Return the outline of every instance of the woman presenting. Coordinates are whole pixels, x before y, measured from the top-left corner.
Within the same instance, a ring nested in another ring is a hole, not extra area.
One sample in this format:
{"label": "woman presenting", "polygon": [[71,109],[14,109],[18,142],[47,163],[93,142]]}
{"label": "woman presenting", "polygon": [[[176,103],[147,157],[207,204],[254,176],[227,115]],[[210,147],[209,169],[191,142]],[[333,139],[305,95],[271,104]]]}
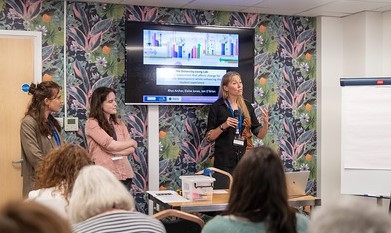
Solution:
{"label": "woman presenting", "polygon": [[95,164],[108,168],[130,191],[134,174],[134,173],[127,156],[134,153],[137,146],[137,142],[131,138],[127,128],[121,120],[117,118],[117,108],[116,97],[114,89],[106,87],[99,87],[92,93],[91,100],[89,118],[86,122],[85,130],[88,146],[88,150]]}
{"label": "woman presenting", "polygon": [[242,97],[243,89],[240,73],[233,71],[229,71],[222,78],[219,93],[219,98],[211,106],[209,110],[208,118],[206,139],[209,141],[215,141],[214,152],[214,167],[221,169],[230,173],[232,173],[236,165],[245,152],[253,147],[252,138],[252,133],[259,138],[264,138],[268,129],[268,109],[261,109],[262,113],[263,124],[261,125],[258,121],[255,114],[254,109],[250,103]]}
{"label": "woman presenting", "polygon": [[54,117],[51,113],[60,111],[63,103],[60,91],[60,86],[56,83],[52,81],[44,81],[37,85],[33,83],[30,86],[28,93],[32,95],[32,99],[27,109],[27,111],[21,123],[20,129],[21,151],[21,156],[23,160],[22,166],[23,186],[23,195],[25,198],[32,189],[32,185],[35,180],[35,170],[38,164],[48,152],[64,143],[63,138],[60,133],[61,129],[59,122]]}

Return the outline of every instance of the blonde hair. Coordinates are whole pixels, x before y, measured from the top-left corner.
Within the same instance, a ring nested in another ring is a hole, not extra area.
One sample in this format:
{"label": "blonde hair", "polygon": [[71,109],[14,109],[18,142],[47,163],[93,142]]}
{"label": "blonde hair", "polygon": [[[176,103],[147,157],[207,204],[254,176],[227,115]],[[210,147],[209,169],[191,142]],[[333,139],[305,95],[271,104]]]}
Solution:
{"label": "blonde hair", "polygon": [[[218,96],[224,100],[226,100],[227,99],[229,95],[228,91],[226,91],[224,90],[224,86],[226,86],[231,82],[233,81],[234,76],[239,76],[237,77],[241,78],[241,76],[238,72],[234,71],[230,71],[226,73],[222,78]],[[237,100],[237,103],[243,114],[245,119],[250,119],[250,115],[246,104],[245,103],[243,96],[239,96]]]}
{"label": "blonde hair", "polygon": [[102,166],[96,165],[90,165],[81,169],[75,182],[69,204],[69,208],[68,210],[70,222],[73,224],[78,223],[97,215],[112,210],[117,209],[131,211],[135,209],[134,199],[130,193],[120,181],[116,178],[114,174]]}

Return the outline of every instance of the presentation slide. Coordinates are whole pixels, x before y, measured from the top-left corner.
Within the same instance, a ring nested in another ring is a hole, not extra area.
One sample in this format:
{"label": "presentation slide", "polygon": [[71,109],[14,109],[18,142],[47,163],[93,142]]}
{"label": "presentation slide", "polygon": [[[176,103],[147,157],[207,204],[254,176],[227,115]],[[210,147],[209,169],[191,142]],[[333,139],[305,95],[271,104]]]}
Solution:
{"label": "presentation slide", "polygon": [[156,85],[170,85],[193,86],[215,86],[219,87],[223,76],[227,72],[226,70],[204,69],[189,69],[167,68],[156,68]]}
{"label": "presentation slide", "polygon": [[163,103],[178,102],[197,103],[201,102],[206,103],[213,103],[217,98],[218,92],[222,76],[228,71],[224,70],[204,69],[189,69],[167,68],[156,68],[156,85],[163,88],[159,88],[166,94],[148,95],[143,95],[143,102],[148,103],[159,102]]}
{"label": "presentation slide", "polygon": [[239,34],[205,33],[199,32],[177,31],[153,30],[143,30],[143,60],[144,64],[157,65],[195,66],[224,67],[238,67]]}

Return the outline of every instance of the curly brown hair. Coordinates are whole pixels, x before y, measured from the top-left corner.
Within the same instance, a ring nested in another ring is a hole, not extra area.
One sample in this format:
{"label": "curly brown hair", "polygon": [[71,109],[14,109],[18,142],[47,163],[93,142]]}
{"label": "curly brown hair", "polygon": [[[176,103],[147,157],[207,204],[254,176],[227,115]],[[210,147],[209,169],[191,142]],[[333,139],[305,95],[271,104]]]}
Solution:
{"label": "curly brown hair", "polygon": [[34,184],[35,189],[49,188],[53,187],[57,190],[60,191],[67,201],[69,198],[72,191],[73,186],[79,171],[83,167],[87,165],[94,164],[86,149],[78,145],[74,144],[66,144],[54,150],[47,154],[44,159],[40,163],[36,171],[36,180]]}

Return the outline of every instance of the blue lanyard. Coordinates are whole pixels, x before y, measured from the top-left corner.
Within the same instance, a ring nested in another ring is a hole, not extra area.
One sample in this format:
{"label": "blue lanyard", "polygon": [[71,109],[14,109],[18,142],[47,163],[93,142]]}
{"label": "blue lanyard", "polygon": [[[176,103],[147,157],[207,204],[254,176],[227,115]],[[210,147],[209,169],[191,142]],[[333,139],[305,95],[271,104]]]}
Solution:
{"label": "blue lanyard", "polygon": [[61,141],[58,134],[56,129],[50,120],[49,119],[49,123],[51,127],[52,132],[55,142],[58,147],[61,145]]}
{"label": "blue lanyard", "polygon": [[[238,109],[239,114],[238,119],[238,126],[239,132],[241,132],[242,126],[242,115],[241,110],[239,107]],[[226,99],[226,103],[232,115],[232,117],[235,117],[234,112],[234,111],[231,106],[229,101],[227,100]]]}

